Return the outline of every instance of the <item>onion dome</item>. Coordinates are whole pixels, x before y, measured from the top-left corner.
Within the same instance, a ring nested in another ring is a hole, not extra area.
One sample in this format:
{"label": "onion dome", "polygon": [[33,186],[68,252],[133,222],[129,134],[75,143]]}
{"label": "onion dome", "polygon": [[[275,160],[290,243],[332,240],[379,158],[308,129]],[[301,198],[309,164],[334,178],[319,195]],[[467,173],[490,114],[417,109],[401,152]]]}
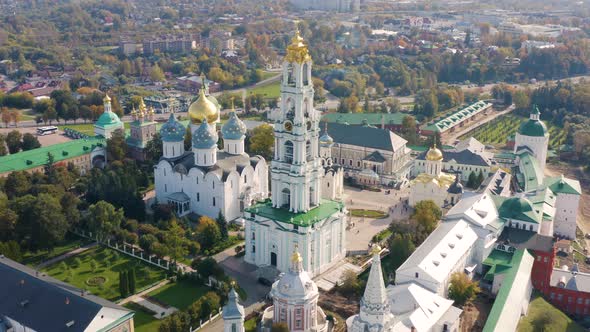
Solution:
{"label": "onion dome", "polygon": [[160,134],[163,142],[176,142],[183,141],[186,129],[180,122],[176,121],[173,113],[171,113],[167,122],[163,124],[160,130]]}
{"label": "onion dome", "polygon": [[243,138],[246,133],[247,128],[243,122],[239,119],[233,110],[230,114],[229,120],[222,126],[221,132],[224,139],[233,140],[238,140]]}
{"label": "onion dome", "polygon": [[192,142],[193,148],[200,149],[209,149],[214,147],[217,143],[218,139],[218,135],[213,125],[209,125],[207,119],[205,118],[201,125],[193,132],[192,138]]}
{"label": "onion dome", "polygon": [[311,60],[309,53],[308,48],[300,34],[299,30],[297,30],[295,36],[291,39],[291,44],[287,46],[287,53],[285,58],[287,62],[296,63],[300,63],[306,62]]}
{"label": "onion dome", "polygon": [[319,141],[319,142],[321,146],[327,147],[331,146],[334,142],[333,138],[329,135],[327,128],[328,125],[326,121],[324,128],[324,133],[320,136]]}
{"label": "onion dome", "polygon": [[111,101],[111,99],[108,94],[105,93],[105,97],[103,98],[103,102],[106,103],[110,103]]}
{"label": "onion dome", "polygon": [[198,99],[190,105],[188,113],[192,123],[195,124],[200,124],[206,120],[210,123],[216,123],[219,117],[219,109],[211,100],[206,97],[204,88],[203,86],[200,90]]}
{"label": "onion dome", "polygon": [[459,179],[459,175],[457,175],[455,181],[449,187],[447,191],[451,194],[462,194],[463,192],[463,186],[460,182]]}
{"label": "onion dome", "polygon": [[318,296],[318,290],[317,286],[310,277],[308,273],[303,270],[302,264],[303,260],[296,248],[291,257],[291,266],[288,272],[283,275],[280,280],[273,285],[272,294],[281,299],[304,299],[316,296]]}
{"label": "onion dome", "polygon": [[107,111],[105,111],[99,118],[96,123],[97,126],[101,127],[105,127],[117,125],[123,124],[122,123],[116,113]]}
{"label": "onion dome", "polygon": [[544,137],[547,133],[547,128],[545,124],[540,120],[540,112],[535,104],[530,115],[529,120],[523,123],[520,127],[518,132],[522,135],[526,136],[539,137]]}
{"label": "onion dome", "polygon": [[437,146],[434,146],[430,148],[426,154],[426,160],[431,161],[438,161],[443,159],[443,156],[442,151],[437,148],[435,147]]}

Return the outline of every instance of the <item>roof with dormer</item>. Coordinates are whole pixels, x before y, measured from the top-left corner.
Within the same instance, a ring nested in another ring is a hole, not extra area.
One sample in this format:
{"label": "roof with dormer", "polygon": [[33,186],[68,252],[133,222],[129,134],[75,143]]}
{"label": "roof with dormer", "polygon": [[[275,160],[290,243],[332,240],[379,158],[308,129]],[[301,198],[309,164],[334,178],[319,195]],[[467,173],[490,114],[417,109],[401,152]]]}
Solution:
{"label": "roof with dormer", "polygon": [[353,126],[337,123],[330,123],[327,129],[328,134],[332,137],[335,143],[340,144],[344,144],[363,147],[391,151],[397,151],[405,147],[407,141],[399,136],[388,130],[378,128],[359,126]]}

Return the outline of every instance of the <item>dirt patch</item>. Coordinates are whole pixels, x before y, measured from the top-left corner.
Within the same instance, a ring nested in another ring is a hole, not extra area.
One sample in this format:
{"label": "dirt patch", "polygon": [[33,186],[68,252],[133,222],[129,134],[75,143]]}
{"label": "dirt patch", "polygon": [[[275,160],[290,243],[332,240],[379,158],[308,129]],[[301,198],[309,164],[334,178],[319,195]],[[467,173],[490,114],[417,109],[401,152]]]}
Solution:
{"label": "dirt patch", "polygon": [[482,331],[484,326],[492,307],[493,302],[486,293],[480,293],[475,300],[471,303],[466,304],[463,308],[463,312],[460,319],[460,332],[478,332]]}
{"label": "dirt patch", "polygon": [[335,291],[331,291],[329,292],[321,292],[320,297],[319,304],[322,309],[336,313],[341,317],[345,319],[358,313],[359,311],[359,301],[360,297],[355,296],[349,297],[345,297],[339,293]]}

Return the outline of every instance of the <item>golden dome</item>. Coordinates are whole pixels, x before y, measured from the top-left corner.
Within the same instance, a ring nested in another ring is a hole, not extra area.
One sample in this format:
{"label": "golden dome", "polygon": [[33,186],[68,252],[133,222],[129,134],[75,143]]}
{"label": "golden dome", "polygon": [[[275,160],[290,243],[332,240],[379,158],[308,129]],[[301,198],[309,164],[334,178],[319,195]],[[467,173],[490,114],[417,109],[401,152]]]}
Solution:
{"label": "golden dome", "polygon": [[431,161],[438,161],[443,159],[443,155],[441,151],[435,146],[432,146],[428,151],[426,155],[426,160]]}
{"label": "golden dome", "polygon": [[103,102],[108,103],[106,102],[110,103],[111,101],[111,99],[108,94],[105,93],[105,97],[103,98]]}
{"label": "golden dome", "polygon": [[296,30],[296,35],[292,38],[291,43],[287,48],[287,53],[285,58],[288,62],[295,63],[301,63],[312,60],[309,54],[308,48],[300,34],[299,30]]}
{"label": "golden dome", "polygon": [[204,88],[201,88],[198,99],[190,105],[188,113],[193,124],[198,124],[202,123],[204,119],[207,119],[207,122],[212,124],[218,122],[219,113],[218,109],[215,104],[206,97]]}

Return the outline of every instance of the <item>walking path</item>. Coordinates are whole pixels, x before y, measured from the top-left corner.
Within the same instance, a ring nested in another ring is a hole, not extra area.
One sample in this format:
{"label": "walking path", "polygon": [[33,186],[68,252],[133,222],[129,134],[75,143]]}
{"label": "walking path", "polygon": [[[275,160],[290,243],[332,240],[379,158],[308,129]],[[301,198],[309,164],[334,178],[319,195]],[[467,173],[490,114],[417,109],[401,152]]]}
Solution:
{"label": "walking path", "polygon": [[85,245],[73,250],[56,257],[50,259],[39,264],[36,268],[38,270],[42,269],[48,266],[49,266],[73,256],[77,255],[90,249],[98,245],[98,243],[94,242],[87,245]]}
{"label": "walking path", "polygon": [[130,302],[133,302],[152,311],[156,313],[154,316],[155,318],[160,319],[164,318],[179,310],[174,307],[165,308],[156,303],[147,300],[144,296],[168,284],[170,281],[167,279],[151,287],[136,294],[130,296],[118,302],[119,305],[123,305]]}

